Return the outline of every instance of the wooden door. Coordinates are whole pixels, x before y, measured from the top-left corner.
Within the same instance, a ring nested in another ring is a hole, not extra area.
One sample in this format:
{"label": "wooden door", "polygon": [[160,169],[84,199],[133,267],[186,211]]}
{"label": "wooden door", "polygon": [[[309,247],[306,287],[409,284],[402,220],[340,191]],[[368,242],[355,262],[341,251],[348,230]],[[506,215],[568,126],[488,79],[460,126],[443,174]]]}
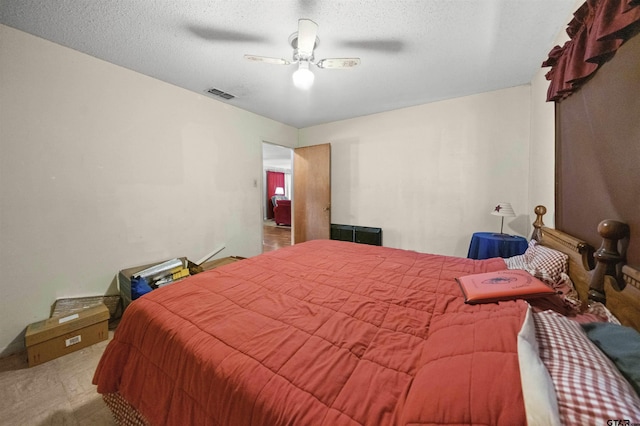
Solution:
{"label": "wooden door", "polygon": [[331,202],[330,161],[330,144],[323,144],[294,149],[293,178],[293,185],[294,189],[292,210],[293,214],[293,244],[315,239],[329,239],[331,215],[330,206]]}

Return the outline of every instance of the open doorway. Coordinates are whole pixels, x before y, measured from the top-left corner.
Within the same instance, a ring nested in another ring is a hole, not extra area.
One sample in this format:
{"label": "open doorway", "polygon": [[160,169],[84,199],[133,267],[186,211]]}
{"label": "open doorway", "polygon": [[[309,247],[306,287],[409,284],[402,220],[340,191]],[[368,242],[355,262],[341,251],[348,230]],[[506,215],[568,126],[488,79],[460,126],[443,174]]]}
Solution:
{"label": "open doorway", "polygon": [[263,142],[263,178],[262,199],[263,235],[263,252],[270,251],[286,246],[291,245],[291,236],[292,214],[291,210],[293,182],[292,172],[293,164],[293,150],[290,148]]}

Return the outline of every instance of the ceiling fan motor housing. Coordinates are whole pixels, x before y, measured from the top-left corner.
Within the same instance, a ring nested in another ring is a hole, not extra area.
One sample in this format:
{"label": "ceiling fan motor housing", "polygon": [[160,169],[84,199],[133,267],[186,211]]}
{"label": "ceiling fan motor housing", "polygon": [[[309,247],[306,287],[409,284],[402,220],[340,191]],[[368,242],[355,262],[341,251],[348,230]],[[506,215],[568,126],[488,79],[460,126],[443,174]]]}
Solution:
{"label": "ceiling fan motor housing", "polygon": [[311,55],[307,56],[308,55],[300,55],[298,48],[298,32],[295,32],[289,36],[289,43],[293,49],[293,60],[297,62],[302,60],[307,61],[313,62],[314,58],[313,52],[318,45],[320,41],[316,35],[314,45],[312,50]]}

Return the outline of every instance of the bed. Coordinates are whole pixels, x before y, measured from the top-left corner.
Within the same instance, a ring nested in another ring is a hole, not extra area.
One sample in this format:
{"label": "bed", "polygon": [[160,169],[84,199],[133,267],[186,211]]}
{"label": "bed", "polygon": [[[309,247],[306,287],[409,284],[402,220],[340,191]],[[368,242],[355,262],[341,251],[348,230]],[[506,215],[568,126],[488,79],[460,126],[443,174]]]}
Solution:
{"label": "bed", "polygon": [[[508,264],[501,258],[475,260],[329,240],[317,240],[296,245],[220,267],[146,294],[128,307],[95,372],[94,383],[120,424],[186,425],[340,425],[533,424],[590,423],[592,419],[628,419],[640,422],[640,400],[631,382],[586,339],[580,322],[610,324],[616,320],[602,303],[572,304],[562,295],[474,304],[466,303],[456,277],[505,270]],[[601,290],[603,295],[616,291],[615,300],[624,322],[637,325],[639,299],[635,270],[626,266],[618,277],[626,288],[608,283],[620,268],[622,257],[614,248],[624,229],[604,229],[603,249],[596,251],[597,273],[588,273],[591,250],[585,243],[542,225],[543,207],[538,206],[534,234],[536,247],[552,247],[568,255],[568,272],[581,296],[589,293],[589,288]]]}

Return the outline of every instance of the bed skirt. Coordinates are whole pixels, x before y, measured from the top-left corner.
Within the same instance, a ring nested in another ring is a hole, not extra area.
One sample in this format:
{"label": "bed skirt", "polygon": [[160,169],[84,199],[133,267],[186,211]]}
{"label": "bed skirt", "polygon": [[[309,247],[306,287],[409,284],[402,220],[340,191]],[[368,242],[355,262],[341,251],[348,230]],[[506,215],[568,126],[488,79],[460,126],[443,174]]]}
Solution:
{"label": "bed skirt", "polygon": [[112,413],[118,425],[123,426],[148,426],[149,424],[147,420],[132,406],[117,392],[102,395],[104,401]]}

